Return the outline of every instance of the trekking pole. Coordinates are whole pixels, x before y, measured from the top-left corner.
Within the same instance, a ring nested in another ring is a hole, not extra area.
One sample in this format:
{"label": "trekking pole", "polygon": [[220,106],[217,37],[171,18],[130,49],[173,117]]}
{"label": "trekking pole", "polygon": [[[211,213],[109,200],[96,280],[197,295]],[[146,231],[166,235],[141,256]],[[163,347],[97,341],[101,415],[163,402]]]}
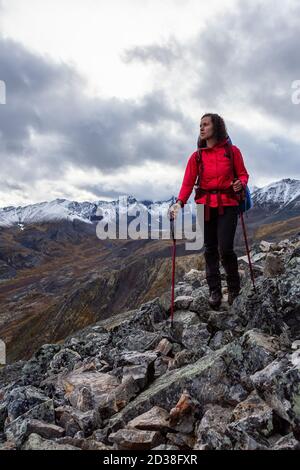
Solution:
{"label": "trekking pole", "polygon": [[170,220],[171,234],[173,242],[172,259],[172,278],[171,299],[171,327],[173,327],[174,309],[174,299],[175,279],[175,269],[176,249],[176,241],[174,233],[174,228],[175,218],[171,216]]}
{"label": "trekking pole", "polygon": [[[243,212],[241,208],[242,207],[240,207],[238,212],[242,222],[242,226],[245,243],[248,260],[250,272],[250,274],[253,286],[254,291],[256,294],[256,288],[255,283],[253,270],[250,256],[250,252],[247,238],[246,229],[243,216]],[[244,199],[245,195],[245,194],[242,190],[237,193],[236,194],[238,198],[239,203],[240,202]],[[236,180],[239,179],[235,177],[232,183]]]}
{"label": "trekking pole", "polygon": [[242,222],[242,226],[244,237],[246,248],[249,266],[250,272],[250,274],[254,290],[255,294],[256,292],[256,288],[254,279],[254,275],[251,261],[250,257],[250,253],[249,249],[248,242],[247,238],[245,225],[242,211],[240,211],[240,217]]}

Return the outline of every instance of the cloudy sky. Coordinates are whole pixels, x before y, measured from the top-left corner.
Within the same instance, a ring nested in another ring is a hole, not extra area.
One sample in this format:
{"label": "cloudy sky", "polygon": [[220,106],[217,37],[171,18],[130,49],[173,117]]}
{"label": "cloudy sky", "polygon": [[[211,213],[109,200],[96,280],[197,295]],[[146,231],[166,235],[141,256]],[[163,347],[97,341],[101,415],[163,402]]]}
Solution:
{"label": "cloudy sky", "polygon": [[60,198],[82,201],[115,198],[122,194],[130,194],[140,199],[162,200],[178,194],[188,158],[196,148],[200,118],[206,112],[217,112],[224,117],[231,138],[241,151],[250,176],[249,185],[261,186],[285,177],[300,178],[300,105],[292,102],[292,83],[300,78],[299,49],[300,1],[251,0],[0,0],[0,78],[6,87],[6,104],[0,104],[0,206],[21,205]]}

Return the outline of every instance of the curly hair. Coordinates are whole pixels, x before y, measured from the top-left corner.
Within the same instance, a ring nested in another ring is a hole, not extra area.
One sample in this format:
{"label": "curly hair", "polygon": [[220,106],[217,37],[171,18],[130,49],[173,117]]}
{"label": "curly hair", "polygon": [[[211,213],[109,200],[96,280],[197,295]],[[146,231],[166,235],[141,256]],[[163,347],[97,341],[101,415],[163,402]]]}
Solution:
{"label": "curly hair", "polygon": [[[224,120],[220,115],[213,113],[205,113],[201,118],[201,119],[205,117],[211,117],[212,123],[213,123],[214,133],[215,138],[216,136],[217,142],[219,142],[225,140],[228,136],[227,130],[226,127]],[[201,139],[200,135],[199,135],[197,143],[197,148],[203,147],[207,147],[206,141],[205,139]]]}

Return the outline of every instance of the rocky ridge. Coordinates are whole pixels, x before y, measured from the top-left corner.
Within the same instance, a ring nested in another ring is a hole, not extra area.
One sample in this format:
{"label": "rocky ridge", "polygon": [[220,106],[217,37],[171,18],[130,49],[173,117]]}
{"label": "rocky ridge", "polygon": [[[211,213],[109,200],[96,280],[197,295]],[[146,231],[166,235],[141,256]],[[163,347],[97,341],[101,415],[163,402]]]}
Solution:
{"label": "rocky ridge", "polygon": [[63,449],[67,450],[142,449],[244,449],[300,449],[300,236],[276,243],[260,242],[253,246],[252,257],[256,279],[256,293],[251,286],[246,257],[238,258],[243,290],[230,307],[226,301],[226,287],[223,288],[224,302],[218,311],[211,310],[207,302],[208,292],[204,272],[192,269],[176,287],[174,325],[169,322],[170,300],[169,292],[132,310],[97,323],[73,334],[60,344],[45,344],[27,361],[19,361],[0,370],[0,449]]}

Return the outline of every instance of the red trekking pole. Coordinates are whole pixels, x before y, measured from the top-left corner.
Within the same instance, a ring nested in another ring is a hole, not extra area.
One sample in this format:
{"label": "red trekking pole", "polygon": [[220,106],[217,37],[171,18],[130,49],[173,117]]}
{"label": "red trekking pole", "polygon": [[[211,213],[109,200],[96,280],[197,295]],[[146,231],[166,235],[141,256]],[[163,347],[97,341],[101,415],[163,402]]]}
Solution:
{"label": "red trekking pole", "polygon": [[250,257],[250,253],[247,239],[246,230],[243,215],[242,210],[240,213],[240,219],[241,217],[243,231],[246,248],[249,266],[251,278],[254,290],[255,294],[256,292],[256,288],[255,284],[254,277],[253,269]]}
{"label": "red trekking pole", "polygon": [[171,234],[173,242],[172,259],[172,278],[171,299],[171,325],[173,328],[174,308],[174,299],[175,279],[175,269],[176,249],[176,241],[174,233],[174,226],[175,218],[170,217],[170,220]]}

